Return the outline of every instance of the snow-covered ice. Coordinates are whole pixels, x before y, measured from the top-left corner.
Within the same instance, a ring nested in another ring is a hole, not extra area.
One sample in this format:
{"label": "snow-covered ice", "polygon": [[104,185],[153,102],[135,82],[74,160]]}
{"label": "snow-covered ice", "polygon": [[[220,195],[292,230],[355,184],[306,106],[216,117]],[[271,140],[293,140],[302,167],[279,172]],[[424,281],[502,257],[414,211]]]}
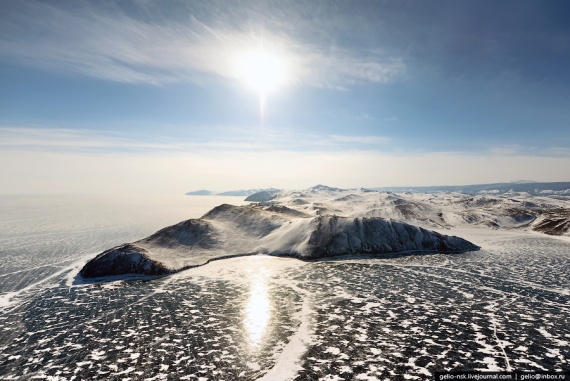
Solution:
{"label": "snow-covered ice", "polygon": [[[0,289],[7,303],[0,310],[0,379],[78,379],[301,380],[310,379],[431,380],[435,371],[480,369],[570,370],[570,242],[562,236],[552,237],[512,221],[497,219],[497,225],[466,222],[462,209],[471,202],[456,194],[438,196],[445,223],[435,219],[439,211],[422,221],[418,213],[390,217],[466,238],[482,247],[479,251],[456,254],[437,254],[383,258],[352,255],[340,259],[309,262],[263,255],[225,259],[162,278],[79,284],[70,281],[92,254],[114,245],[141,238],[166,225],[193,216],[176,208],[180,200],[153,205],[153,198],[141,200],[121,209],[120,203],[98,200],[84,201],[71,205],[63,200],[30,199],[15,209],[13,200],[0,201],[0,254],[4,264],[0,272]],[[375,193],[376,201],[366,194],[337,193],[324,189],[291,195],[287,205],[308,214],[334,209],[344,213],[342,203],[350,203],[350,213],[365,213],[375,202],[378,215],[383,207],[382,200],[413,199],[417,202],[435,196]],[[502,206],[495,209],[486,200],[483,207],[469,206],[469,216],[502,215]],[[561,199],[524,196],[527,202],[568,207]],[[372,203],[365,207],[357,201],[360,196]],[[43,206],[26,210],[25,205]],[[146,203],[152,213],[142,211]]]}

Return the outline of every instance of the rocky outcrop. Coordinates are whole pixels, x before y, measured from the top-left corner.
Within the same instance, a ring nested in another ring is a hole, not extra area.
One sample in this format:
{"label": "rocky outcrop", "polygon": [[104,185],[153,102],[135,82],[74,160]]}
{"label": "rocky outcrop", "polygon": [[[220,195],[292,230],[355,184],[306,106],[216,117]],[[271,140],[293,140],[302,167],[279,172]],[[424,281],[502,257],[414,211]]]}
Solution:
{"label": "rocky outcrop", "polygon": [[173,271],[160,262],[149,258],[145,249],[133,244],[126,244],[121,246],[105,251],[97,256],[86,264],[80,272],[80,275],[86,278],[93,278],[129,274],[162,275],[168,274]]}
{"label": "rocky outcrop", "polygon": [[[532,228],[535,231],[550,235],[555,235],[559,236],[567,234],[570,232],[570,217],[563,217],[562,215],[557,216],[549,216],[544,218],[540,221],[535,224]],[[570,216],[570,211],[565,215]]]}

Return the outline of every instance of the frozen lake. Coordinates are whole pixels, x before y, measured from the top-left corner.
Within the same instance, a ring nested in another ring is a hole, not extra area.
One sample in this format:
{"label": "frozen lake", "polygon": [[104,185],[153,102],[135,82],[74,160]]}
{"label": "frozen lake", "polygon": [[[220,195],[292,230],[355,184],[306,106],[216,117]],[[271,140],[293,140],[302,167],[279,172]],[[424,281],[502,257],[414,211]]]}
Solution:
{"label": "frozen lake", "polygon": [[101,284],[75,284],[75,276],[85,262],[104,249],[144,237],[165,226],[199,216],[220,203],[244,204],[241,197],[78,196],[60,197],[0,197],[0,301],[0,379],[209,380],[376,380],[431,379],[436,370],[570,370],[570,242],[545,236],[472,229],[463,236],[484,248],[480,251],[454,255],[427,255],[385,259],[357,258],[312,262],[262,256],[244,257],[218,261],[165,278],[109,282]]}

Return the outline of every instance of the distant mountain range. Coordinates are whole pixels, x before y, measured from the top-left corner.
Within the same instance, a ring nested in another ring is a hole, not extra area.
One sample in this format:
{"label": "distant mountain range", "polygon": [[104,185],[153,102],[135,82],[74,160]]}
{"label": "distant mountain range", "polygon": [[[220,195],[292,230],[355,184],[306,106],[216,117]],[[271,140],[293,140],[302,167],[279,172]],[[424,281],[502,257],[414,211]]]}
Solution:
{"label": "distant mountain range", "polygon": [[511,192],[520,193],[528,193],[534,195],[566,195],[570,196],[570,182],[543,182],[521,181],[514,181],[516,182],[484,184],[457,186],[440,186],[418,187],[387,187],[369,188],[370,190],[396,192],[428,193],[455,192],[469,194],[502,194]]}
{"label": "distant mountain range", "polygon": [[[424,193],[454,192],[474,195],[477,194],[502,194],[511,192],[518,193],[528,193],[532,195],[555,195],[570,196],[570,182],[537,182],[526,180],[520,180],[511,182],[486,184],[482,184],[455,186],[430,186],[408,187],[380,187],[361,189],[365,191],[401,192]],[[222,192],[217,192],[206,190],[199,190],[186,193],[186,195],[192,195],[209,196],[213,195],[220,196],[238,196],[247,197],[246,201],[255,201],[259,202],[268,201],[283,189],[270,188],[265,189],[256,189],[238,190]],[[326,186],[320,184],[304,190],[308,192],[332,192],[341,191],[342,189]]]}

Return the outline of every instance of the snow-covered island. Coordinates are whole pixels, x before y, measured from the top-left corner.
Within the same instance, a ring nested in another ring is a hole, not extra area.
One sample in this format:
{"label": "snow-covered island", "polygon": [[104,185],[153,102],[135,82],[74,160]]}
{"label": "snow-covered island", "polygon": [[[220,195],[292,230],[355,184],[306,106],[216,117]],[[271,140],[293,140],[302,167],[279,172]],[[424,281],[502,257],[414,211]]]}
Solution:
{"label": "snow-covered island", "polygon": [[220,205],[198,219],[192,219],[167,227],[140,241],[124,244],[101,253],[84,266],[80,274],[87,278],[129,274],[164,275],[201,265],[213,260],[242,255],[264,254],[296,257],[302,259],[314,259],[353,254],[385,255],[420,252],[456,253],[477,250],[477,245],[462,238],[440,232],[458,231],[465,226],[475,226],[481,229],[520,229],[556,235],[567,235],[570,228],[570,212],[565,199],[534,196],[527,193],[507,193],[497,196],[444,193],[435,194],[382,192],[363,189],[340,189],[319,185],[302,191],[280,191],[263,198],[265,201],[244,206]]}

